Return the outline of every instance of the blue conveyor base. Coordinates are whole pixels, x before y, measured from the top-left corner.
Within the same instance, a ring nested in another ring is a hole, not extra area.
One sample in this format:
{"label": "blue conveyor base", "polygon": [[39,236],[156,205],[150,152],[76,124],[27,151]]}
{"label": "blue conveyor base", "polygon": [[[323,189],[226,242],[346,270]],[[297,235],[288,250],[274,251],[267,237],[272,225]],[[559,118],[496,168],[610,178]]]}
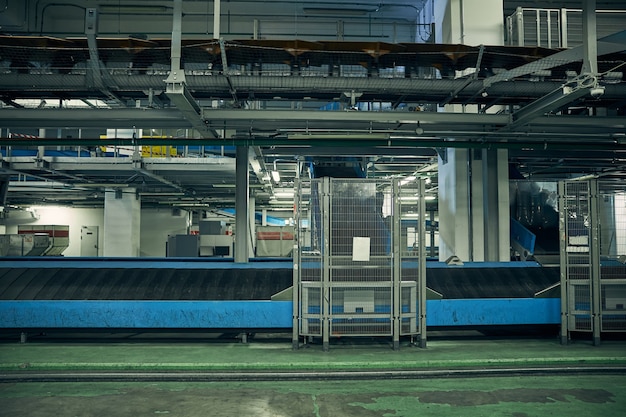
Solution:
{"label": "blue conveyor base", "polygon": [[[92,300],[88,301],[66,300],[29,300],[25,301],[4,301],[0,303],[0,328],[9,329],[151,329],[243,329],[247,330],[264,329],[288,329],[292,327],[292,301],[280,301],[246,300],[240,301],[150,301]],[[495,299],[447,299],[427,301],[427,325],[432,327],[511,325],[543,325],[560,323],[560,300],[553,298],[511,298]]]}

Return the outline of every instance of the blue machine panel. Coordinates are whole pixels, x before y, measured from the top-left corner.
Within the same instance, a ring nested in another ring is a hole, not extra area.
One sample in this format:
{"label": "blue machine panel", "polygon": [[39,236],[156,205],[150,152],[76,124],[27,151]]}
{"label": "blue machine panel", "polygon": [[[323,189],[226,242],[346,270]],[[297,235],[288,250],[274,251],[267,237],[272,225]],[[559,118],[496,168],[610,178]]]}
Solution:
{"label": "blue machine panel", "polygon": [[[44,328],[78,328],[105,329],[126,328],[149,329],[286,329],[292,327],[292,302],[287,301],[89,301],[4,301],[0,302],[0,328],[11,329]],[[532,325],[555,324],[560,323],[560,300],[555,298],[510,298],[506,299],[447,299],[427,301],[427,326],[433,326]]]}
{"label": "blue machine panel", "polygon": [[208,329],[226,328],[239,329],[292,328],[292,302],[286,301],[112,301],[47,301],[0,301],[0,328],[86,328],[101,329],[112,328],[165,329],[171,328]]}
{"label": "blue machine panel", "polygon": [[489,325],[532,325],[555,324],[560,323],[560,298],[496,298],[492,299],[451,299],[427,300],[427,326],[466,326]]}

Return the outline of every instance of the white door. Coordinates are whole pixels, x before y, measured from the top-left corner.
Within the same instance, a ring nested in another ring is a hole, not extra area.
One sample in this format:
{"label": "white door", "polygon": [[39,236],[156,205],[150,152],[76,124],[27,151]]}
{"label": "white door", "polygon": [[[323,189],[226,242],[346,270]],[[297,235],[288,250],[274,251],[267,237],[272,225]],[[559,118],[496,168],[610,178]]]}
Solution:
{"label": "white door", "polygon": [[81,249],[80,256],[85,257],[98,257],[98,236],[99,226],[81,226]]}

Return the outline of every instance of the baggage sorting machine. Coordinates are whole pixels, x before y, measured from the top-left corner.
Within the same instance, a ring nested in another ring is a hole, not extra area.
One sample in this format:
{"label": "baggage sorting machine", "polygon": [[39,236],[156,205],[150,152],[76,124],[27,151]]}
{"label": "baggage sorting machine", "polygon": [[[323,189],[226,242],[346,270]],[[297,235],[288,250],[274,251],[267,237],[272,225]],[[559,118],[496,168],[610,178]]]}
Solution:
{"label": "baggage sorting machine", "polygon": [[[25,334],[57,330],[88,331],[195,331],[239,333],[276,332],[291,332],[293,323],[293,301],[282,296],[293,284],[293,264],[289,261],[256,260],[247,264],[201,259],[164,258],[155,260],[95,258],[67,258],[59,259],[39,257],[35,258],[5,258],[0,261],[0,328],[3,333]],[[560,298],[551,287],[558,286],[558,268],[546,268],[532,262],[451,265],[430,261],[427,266],[428,295],[426,324],[430,328],[469,328],[557,325],[560,321]],[[343,305],[365,309],[346,298]]]}

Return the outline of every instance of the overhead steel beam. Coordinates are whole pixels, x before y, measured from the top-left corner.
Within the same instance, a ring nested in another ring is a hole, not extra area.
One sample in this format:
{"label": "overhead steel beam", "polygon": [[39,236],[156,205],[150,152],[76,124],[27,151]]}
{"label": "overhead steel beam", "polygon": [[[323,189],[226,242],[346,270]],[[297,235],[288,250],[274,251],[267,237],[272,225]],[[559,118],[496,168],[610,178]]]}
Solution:
{"label": "overhead steel beam", "polygon": [[225,43],[223,39],[219,40],[221,58],[222,62],[222,74],[226,79],[231,96],[232,96],[235,107],[239,107],[239,101],[237,95],[236,90],[230,77],[230,71],[228,67],[228,61],[227,59]]}
{"label": "overhead steel beam", "polygon": [[137,172],[147,176],[163,184],[185,193],[189,191],[181,186],[145,168],[145,167],[142,161],[135,161],[133,164],[134,168]]}
{"label": "overhead steel beam", "polygon": [[[541,59],[501,73],[483,80],[483,87],[486,89],[499,82],[511,80],[518,77],[531,74],[541,70],[546,70],[573,62],[582,61],[589,52],[585,52],[586,44],[565,50]],[[626,30],[613,34],[597,40],[597,56],[621,52],[626,49]]]}
{"label": "overhead steel beam", "polygon": [[98,22],[98,12],[97,8],[85,8],[85,34],[87,38],[89,53],[89,65],[91,70],[89,74],[91,74],[94,87],[111,100],[122,106],[125,106],[121,99],[110,90],[115,87],[109,73],[100,66],[100,60],[96,38]]}
{"label": "overhead steel beam", "polygon": [[583,64],[581,74],[592,74],[594,75],[598,73],[597,54],[597,36],[596,13],[596,0],[584,0],[583,3]]}
{"label": "overhead steel beam", "polygon": [[273,193],[273,189],[271,180],[264,160],[263,153],[260,146],[250,146],[248,158],[250,167],[261,185],[262,183],[269,192]]}
{"label": "overhead steel beam", "polygon": [[50,174],[67,178],[84,183],[93,183],[93,181],[88,179],[84,177],[78,176],[65,172],[61,170],[55,169],[55,163],[47,160],[41,159],[35,159],[33,167],[37,170],[48,173]]}
{"label": "overhead steel beam", "polygon": [[165,81],[166,85],[166,94],[173,104],[178,108],[194,129],[196,129],[204,138],[214,138],[218,137],[217,133],[213,130],[207,128],[200,116],[200,108],[186,86],[185,71],[181,68],[182,44],[182,0],[174,0],[173,23],[171,46],[171,68],[169,76]]}
{"label": "overhead steel beam", "polygon": [[570,103],[582,97],[591,93],[595,89],[600,89],[597,84],[597,80],[594,75],[593,77],[586,77],[574,81],[565,85],[561,88],[525,106],[511,115],[512,122],[502,130],[512,130],[529,123],[536,118],[552,111],[557,110]]}
{"label": "overhead steel beam", "polygon": [[[132,171],[137,166],[131,158],[123,158],[123,162],[120,158],[96,157],[55,157],[55,161],[49,165],[57,172],[69,173],[73,179],[79,179],[83,182],[92,182],[91,178],[106,177],[116,178]],[[205,174],[209,175],[234,173],[235,167],[234,157],[213,157],[209,158],[142,158],[142,168],[154,173],[158,172],[162,175],[175,178],[181,175],[192,175]],[[9,156],[2,159],[2,168],[0,172],[19,173],[45,180],[50,179],[36,174],[39,168],[34,168],[32,157],[15,157]],[[87,178],[80,177],[79,173]]]}
{"label": "overhead steel beam", "polygon": [[11,129],[20,128],[31,128],[35,126],[42,128],[115,128],[119,129],[148,128],[169,129],[190,128],[191,124],[185,119],[180,111],[175,109],[139,109],[135,108],[121,109],[61,109],[57,108],[43,109],[25,109],[4,109],[0,113],[0,126]]}
{"label": "overhead steel beam", "polygon": [[[115,144],[121,146],[152,145],[167,146],[173,143],[198,146],[205,145],[222,145],[226,143],[233,146],[323,146],[352,147],[363,146],[367,148],[380,147],[383,155],[383,148],[442,148],[490,148],[538,150],[599,150],[624,151],[626,141],[611,133],[573,135],[566,133],[551,135],[539,132],[532,134],[525,132],[494,132],[490,135],[475,133],[470,137],[466,134],[454,136],[454,132],[450,132],[449,137],[396,135],[336,135],[300,135],[296,138],[286,135],[278,137],[252,137],[232,138],[227,140],[202,138],[158,139],[117,139]],[[98,138],[70,139],[51,139],[39,138],[36,143],[46,146],[91,145],[102,145],[102,140]],[[32,146],[35,142],[22,140],[0,139],[0,146]],[[447,138],[455,136],[453,140]]]}
{"label": "overhead steel beam", "polygon": [[5,98],[1,98],[2,101],[8,105],[9,105],[15,108],[24,108],[24,106],[20,104],[9,98],[3,97]]}
{"label": "overhead steel beam", "polygon": [[[202,118],[209,123],[231,122],[239,120],[249,124],[252,128],[256,122],[273,122],[277,127],[286,122],[327,122],[340,123],[336,126],[340,128],[346,122],[399,124],[436,123],[462,123],[466,125],[479,125],[508,124],[508,115],[484,115],[453,113],[415,112],[345,112],[319,111],[315,110],[309,111],[277,110],[236,110],[208,109],[204,108]],[[305,129],[306,124],[300,126]]]}
{"label": "overhead steel beam", "polygon": [[[275,130],[279,134],[317,132],[323,131],[336,134],[352,132],[355,139],[372,130],[372,125],[388,134],[414,132],[419,122],[425,137],[434,134],[441,136],[470,133],[477,134],[495,132],[510,122],[510,116],[505,114],[480,114],[417,112],[347,112],[276,110],[230,110],[210,109],[203,111],[203,118],[208,124],[225,129],[254,128]],[[189,128],[190,124],[177,109],[61,109],[4,109],[0,114],[0,126],[10,129],[39,127],[44,128],[162,128],[166,129]],[[534,126],[543,129],[530,132],[536,134],[544,132],[549,134],[588,133],[596,135],[624,132],[626,125],[623,117],[555,116],[540,116],[534,122]],[[6,145],[12,140],[14,144],[35,144],[37,139],[5,139],[1,142]],[[87,138],[61,139],[57,143],[79,144],[88,143]],[[206,138],[208,143],[231,144],[232,139]],[[163,144],[157,139],[141,138],[142,143]],[[121,139],[109,138],[107,144],[128,143]],[[181,144],[194,138],[168,139]],[[46,143],[51,143],[58,138],[44,138]],[[261,137],[252,135],[252,140]],[[272,137],[267,137],[267,142],[271,141]]]}
{"label": "overhead steel beam", "polygon": [[441,106],[448,104],[453,100],[457,98],[458,94],[478,78],[480,70],[485,47],[481,43],[479,53],[476,63],[475,70],[471,75],[467,77],[465,83],[456,88],[444,101],[440,103],[440,107]]}
{"label": "overhead steel beam", "polygon": [[[374,81],[367,78],[332,77],[323,78],[286,76],[231,76],[232,87],[228,85],[225,77],[217,76],[210,77],[186,74],[186,88],[194,92],[194,97],[199,100],[218,99],[228,100],[233,97],[231,89],[254,93],[254,100],[272,100],[276,96],[297,100],[322,100],[326,103],[340,95],[342,91],[364,91],[368,100],[398,101],[401,97],[404,102],[438,103],[448,99],[453,103],[474,104],[490,102],[496,97],[501,103],[519,104],[532,101],[554,90],[567,80],[537,82],[518,78],[513,82],[499,82],[488,87],[488,97],[481,95],[485,90],[482,80],[454,79],[378,79]],[[22,98],[57,98],[61,96],[69,98],[96,98],[87,76],[83,74],[45,74],[35,78],[30,74],[11,73],[0,76],[0,88],[3,92],[2,100]],[[158,91],[164,88],[162,78],[150,75],[135,74],[131,75],[111,75],[118,88],[115,93],[134,99],[141,93],[149,99],[149,90]],[[620,100],[626,97],[626,82],[607,84],[603,99]],[[456,92],[456,99],[451,99],[451,92]]]}

